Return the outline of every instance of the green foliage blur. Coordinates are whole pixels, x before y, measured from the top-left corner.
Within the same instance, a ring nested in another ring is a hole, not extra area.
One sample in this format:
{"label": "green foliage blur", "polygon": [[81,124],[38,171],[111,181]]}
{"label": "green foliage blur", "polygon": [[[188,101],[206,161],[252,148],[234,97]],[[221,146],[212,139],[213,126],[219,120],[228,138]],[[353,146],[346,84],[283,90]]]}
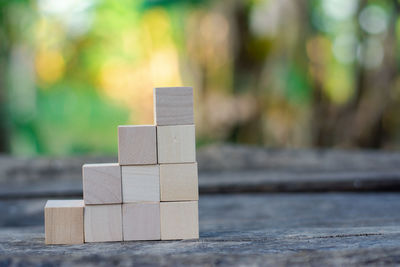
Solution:
{"label": "green foliage blur", "polygon": [[123,124],[153,124],[153,88],[163,86],[192,86],[195,90],[195,112],[197,141],[199,146],[217,142],[229,142],[277,147],[327,147],[400,149],[400,100],[399,51],[400,25],[398,0],[298,0],[222,0],[218,1],[128,0],[111,1],[97,0],[22,0],[0,1],[0,152],[24,155],[116,154],[117,148],[117,126]]}

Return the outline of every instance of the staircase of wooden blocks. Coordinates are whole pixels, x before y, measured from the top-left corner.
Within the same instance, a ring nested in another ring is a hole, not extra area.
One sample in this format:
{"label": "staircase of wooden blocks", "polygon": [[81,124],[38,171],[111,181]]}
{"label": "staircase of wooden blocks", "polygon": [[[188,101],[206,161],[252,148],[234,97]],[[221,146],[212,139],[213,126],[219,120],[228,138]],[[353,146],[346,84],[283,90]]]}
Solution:
{"label": "staircase of wooden blocks", "polygon": [[118,126],[118,163],[102,164],[84,164],[83,169],[83,200],[49,200],[45,207],[45,244],[77,244],[85,242],[95,242],[141,240],[166,240],[195,239],[199,238],[198,223],[198,176],[195,152],[195,128],[193,116],[193,89],[189,87],[173,87],[169,88],[155,88],[154,95],[155,125]]}

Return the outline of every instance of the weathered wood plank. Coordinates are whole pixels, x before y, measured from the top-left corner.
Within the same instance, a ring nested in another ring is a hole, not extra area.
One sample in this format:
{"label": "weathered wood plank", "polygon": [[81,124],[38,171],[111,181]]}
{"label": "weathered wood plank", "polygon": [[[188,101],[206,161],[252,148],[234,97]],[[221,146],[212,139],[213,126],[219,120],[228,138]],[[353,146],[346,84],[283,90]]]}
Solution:
{"label": "weathered wood plank", "polygon": [[[206,232],[212,232],[216,229],[223,231],[236,231],[235,225],[239,226],[240,230],[262,230],[266,228],[284,227],[290,229],[297,227],[314,227],[321,228],[330,227],[391,226],[400,225],[400,194],[394,193],[299,193],[297,194],[247,194],[207,195],[201,196],[199,200],[199,206],[201,229]],[[0,207],[0,227],[29,226],[38,226],[43,225],[43,209],[47,199],[20,199],[18,200],[0,200]]]}
{"label": "weathered wood plank", "polygon": [[377,266],[398,266],[400,262],[400,250],[397,248],[371,248],[365,249],[339,251],[313,251],[291,252],[286,254],[266,253],[262,255],[245,256],[241,255],[205,254],[195,254],[190,256],[169,254],[165,255],[129,255],[107,256],[98,254],[85,256],[78,256],[73,254],[54,257],[50,257],[41,255],[26,257],[20,257],[0,255],[0,264],[3,266],[92,266],[96,267],[123,266],[362,266],[366,265]]}
{"label": "weathered wood plank", "polygon": [[238,170],[240,171],[203,172],[199,174],[199,179],[200,193],[206,194],[215,193],[244,193],[267,192],[273,193],[276,192],[366,192],[370,191],[375,192],[380,191],[384,192],[391,191],[400,191],[400,171],[356,171],[348,172],[344,171],[330,172],[308,172],[292,171],[280,172],[272,170]]}
{"label": "weathered wood plank", "polygon": [[[369,151],[315,150],[277,150],[238,146],[213,146],[200,149],[197,156],[199,164],[199,183],[200,193],[265,192],[314,192],[337,191],[400,191],[400,153]],[[90,163],[117,162],[117,157],[80,157],[55,159],[49,158],[26,159],[0,156],[0,199],[39,197],[58,197],[69,196],[74,197],[82,195],[82,186],[81,167],[83,163]]]}
{"label": "weathered wood plank", "polygon": [[12,226],[12,217],[21,221],[30,220],[32,227],[0,227],[0,265],[15,264],[50,265],[71,264],[107,266],[116,263],[125,266],[134,264],[189,265],[276,265],[301,264],[326,265],[400,264],[400,194],[383,194],[368,193],[361,194],[349,193],[331,193],[329,194],[300,194],[210,195],[201,197],[199,202],[200,240],[183,241],[103,243],[67,246],[45,246],[42,221],[37,214],[42,214],[42,206],[45,200],[32,200],[24,205],[22,200],[8,201],[7,205],[1,201],[2,220],[9,217],[8,226]]}

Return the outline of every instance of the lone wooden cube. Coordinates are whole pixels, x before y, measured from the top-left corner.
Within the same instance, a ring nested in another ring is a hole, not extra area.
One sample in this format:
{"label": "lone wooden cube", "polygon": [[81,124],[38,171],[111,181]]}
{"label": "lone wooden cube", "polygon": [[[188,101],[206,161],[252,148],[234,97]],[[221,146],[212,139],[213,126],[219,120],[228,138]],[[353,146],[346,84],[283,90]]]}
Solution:
{"label": "lone wooden cube", "polygon": [[140,203],[128,203],[122,205],[123,215],[123,237],[124,241],[135,240],[160,240],[160,202],[142,202]]}
{"label": "lone wooden cube", "polygon": [[198,180],[197,163],[186,163],[182,164],[160,164],[160,195],[161,201],[181,201],[198,200]]}
{"label": "lone wooden cube", "polygon": [[119,241],[123,241],[122,230],[122,209],[121,204],[111,204],[109,205],[91,205],[85,207],[85,218],[84,222],[85,238],[85,242],[96,242]]}
{"label": "lone wooden cube", "polygon": [[192,163],[196,161],[195,134],[195,125],[177,125],[175,126],[157,126],[157,141],[158,159],[158,163]]}
{"label": "lone wooden cube", "polygon": [[138,202],[143,202],[147,201],[154,202],[160,201],[160,193],[159,170],[159,165],[144,165],[142,166],[122,166],[122,181],[123,199],[123,203]]}
{"label": "lone wooden cube", "polygon": [[160,205],[161,234],[161,240],[168,240],[191,239],[199,239],[198,214],[198,201],[190,201],[188,202],[161,202]]}
{"label": "lone wooden cube", "polygon": [[45,244],[82,244],[84,241],[84,204],[83,200],[48,200],[45,206]]}
{"label": "lone wooden cube", "polygon": [[156,138],[156,127],[149,125],[144,125],[140,126],[118,126],[118,156],[120,165],[136,165],[157,164]]}
{"label": "lone wooden cube", "polygon": [[121,182],[121,167],[116,163],[114,164],[87,164],[83,165],[83,195],[85,204],[107,204],[122,203]]}
{"label": "lone wooden cube", "polygon": [[154,94],[155,124],[160,126],[163,125],[181,125],[194,124],[193,105],[193,87],[165,87],[161,88],[154,88]]}

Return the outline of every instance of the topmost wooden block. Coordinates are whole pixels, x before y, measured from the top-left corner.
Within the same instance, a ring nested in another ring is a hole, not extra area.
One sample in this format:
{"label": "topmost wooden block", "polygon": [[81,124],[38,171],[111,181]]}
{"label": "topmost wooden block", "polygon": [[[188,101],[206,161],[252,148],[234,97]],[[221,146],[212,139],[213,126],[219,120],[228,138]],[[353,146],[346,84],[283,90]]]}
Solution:
{"label": "topmost wooden block", "polygon": [[167,125],[187,125],[194,124],[193,99],[193,87],[164,87],[162,88],[154,88],[154,94],[155,124],[160,126]]}

